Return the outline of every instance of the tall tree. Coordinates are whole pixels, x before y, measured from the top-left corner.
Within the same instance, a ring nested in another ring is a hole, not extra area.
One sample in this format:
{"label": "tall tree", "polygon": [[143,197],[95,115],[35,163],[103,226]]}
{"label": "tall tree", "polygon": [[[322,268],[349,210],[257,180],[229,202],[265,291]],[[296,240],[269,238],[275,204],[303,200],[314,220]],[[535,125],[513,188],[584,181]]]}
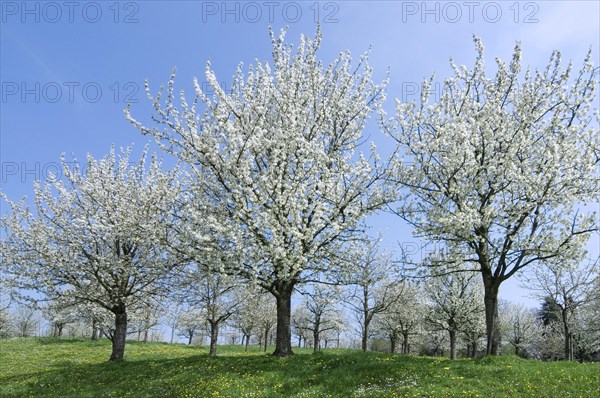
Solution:
{"label": "tall tree", "polygon": [[433,79],[424,83],[420,103],[397,103],[395,122],[384,125],[401,148],[392,178],[408,196],[397,211],[398,215],[415,227],[415,234],[429,241],[444,245],[448,255],[429,264],[439,266],[475,264],[483,279],[487,338],[487,354],[499,354],[500,340],[498,325],[498,292],[502,283],[524,268],[558,256],[577,257],[595,226],[596,214],[586,214],[580,203],[596,202],[599,183],[594,171],[599,159],[597,155],[600,140],[592,109],[597,81],[589,53],[579,73],[574,73],[571,65],[562,68],[560,52],[554,51],[546,69],[521,72],[521,47],[517,43],[510,63],[497,59],[497,71],[494,77],[486,77],[483,46],[479,38],[474,38],[478,54],[473,69],[451,63],[455,75],[446,80],[440,100],[431,104],[429,94]]}
{"label": "tall tree", "polygon": [[383,190],[384,172],[374,151],[368,156],[356,153],[364,140],[363,131],[371,114],[381,109],[385,84],[374,84],[366,55],[362,56],[358,66],[352,66],[349,51],[343,52],[328,67],[319,61],[316,54],[321,42],[320,31],[313,40],[302,36],[296,51],[284,41],[285,31],[278,36],[271,32],[273,63],[259,62],[244,74],[241,63],[234,75],[230,93],[223,90],[209,63],[206,69],[206,80],[215,94],[210,99],[195,80],[195,96],[190,105],[181,92],[180,110],[174,103],[174,74],[169,81],[165,103],[161,104],[161,91],[154,97],[147,91],[156,113],[156,127],[145,127],[126,111],[127,117],[144,134],[153,136],[164,150],[188,164],[202,191],[220,202],[235,226],[232,240],[249,254],[231,270],[256,282],[275,296],[277,307],[277,333],[275,355],[284,356],[292,354],[290,321],[292,292],[297,285],[311,280],[329,264],[330,252],[353,231],[364,217],[391,199]]}
{"label": "tall tree", "polygon": [[13,212],[1,221],[7,235],[3,245],[8,252],[8,275],[25,291],[38,291],[48,299],[76,303],[85,302],[100,306],[111,312],[114,317],[111,360],[121,359],[124,353],[129,309],[147,303],[151,297],[164,296],[167,290],[164,280],[179,261],[165,251],[165,245],[174,239],[171,233],[172,215],[176,210],[180,183],[177,172],[164,172],[159,161],[153,156],[148,163],[146,150],[138,162],[130,161],[130,147],[117,155],[113,148],[108,155],[98,160],[88,155],[85,172],[62,159],[64,182],[58,179],[46,182],[44,186],[36,183],[34,212],[23,203],[9,202]]}

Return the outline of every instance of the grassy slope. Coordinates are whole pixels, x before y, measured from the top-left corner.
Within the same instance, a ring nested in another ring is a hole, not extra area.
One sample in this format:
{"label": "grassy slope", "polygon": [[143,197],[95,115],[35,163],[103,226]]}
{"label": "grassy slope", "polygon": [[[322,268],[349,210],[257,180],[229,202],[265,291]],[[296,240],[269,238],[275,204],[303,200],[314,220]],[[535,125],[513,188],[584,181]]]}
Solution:
{"label": "grassy slope", "polygon": [[18,339],[0,341],[0,397],[253,397],[483,397],[487,398],[498,397],[600,397],[600,364],[584,364],[559,362],[543,363],[508,357],[450,361],[444,358],[416,357],[338,350],[330,350],[314,356],[309,350],[297,350],[297,355],[283,359],[256,352],[245,353],[238,347],[219,347],[220,358],[209,358],[205,348],[153,343],[128,342],[125,361],[118,363],[106,362],[111,349],[108,341],[95,342],[78,340]]}

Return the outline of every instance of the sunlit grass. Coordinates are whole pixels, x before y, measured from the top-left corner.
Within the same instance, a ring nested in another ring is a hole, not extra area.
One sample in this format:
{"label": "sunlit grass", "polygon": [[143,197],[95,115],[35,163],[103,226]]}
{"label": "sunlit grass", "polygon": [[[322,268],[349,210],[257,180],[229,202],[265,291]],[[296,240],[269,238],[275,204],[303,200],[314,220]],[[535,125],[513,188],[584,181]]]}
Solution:
{"label": "sunlit grass", "polygon": [[297,354],[288,358],[275,358],[254,347],[246,354],[240,346],[219,346],[219,358],[209,358],[207,348],[172,344],[128,342],[124,361],[109,364],[110,345],[107,340],[98,341],[37,339],[0,340],[0,397],[11,397],[345,397],[560,397],[600,397],[600,364],[585,364],[560,362],[546,363],[524,360],[511,356],[505,357],[450,361],[444,358],[414,357],[342,350],[328,350],[314,356],[310,350],[296,350]]}

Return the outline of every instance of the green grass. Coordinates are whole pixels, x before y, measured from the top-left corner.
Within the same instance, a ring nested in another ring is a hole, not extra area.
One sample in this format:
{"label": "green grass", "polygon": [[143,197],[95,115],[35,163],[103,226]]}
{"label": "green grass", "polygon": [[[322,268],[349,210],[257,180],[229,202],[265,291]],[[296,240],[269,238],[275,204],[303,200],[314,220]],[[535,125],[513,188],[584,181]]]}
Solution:
{"label": "green grass", "polygon": [[513,356],[451,361],[444,358],[418,357],[339,350],[327,350],[316,355],[307,350],[296,349],[297,354],[288,358],[276,358],[260,352],[255,346],[252,352],[246,353],[239,347],[219,347],[220,357],[209,358],[205,347],[149,343],[128,342],[124,361],[109,364],[110,344],[107,340],[99,341],[39,339],[0,340],[0,397],[190,397],[394,397],[545,397],[552,398],[583,397],[600,397],[600,363],[586,364],[560,362],[546,363],[523,360]]}

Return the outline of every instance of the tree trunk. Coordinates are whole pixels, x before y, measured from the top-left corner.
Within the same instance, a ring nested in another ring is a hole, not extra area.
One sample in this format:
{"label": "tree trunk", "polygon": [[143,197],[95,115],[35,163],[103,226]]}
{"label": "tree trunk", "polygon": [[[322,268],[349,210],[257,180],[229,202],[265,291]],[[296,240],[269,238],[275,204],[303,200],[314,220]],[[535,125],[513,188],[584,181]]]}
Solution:
{"label": "tree trunk", "polygon": [[456,332],[455,330],[451,330],[449,331],[450,345],[450,358],[451,360],[455,360],[456,358]]}
{"label": "tree trunk", "polygon": [[264,345],[264,352],[268,351],[267,350],[268,343],[268,339],[269,329],[271,328],[265,328],[264,335],[264,339],[263,343]]}
{"label": "tree trunk", "polygon": [[361,339],[361,350],[364,352],[366,352],[368,347],[368,325],[366,322],[363,326],[362,334]]}
{"label": "tree trunk", "polygon": [[211,357],[215,357],[217,352],[217,345],[218,335],[219,323],[214,321],[209,320],[210,328],[210,345],[209,356]]}
{"label": "tree trunk", "polygon": [[249,351],[248,350],[250,338],[250,337],[249,333],[248,335],[245,335],[246,339],[245,344],[245,352]]}
{"label": "tree trunk", "polygon": [[276,348],[273,355],[280,357],[286,357],[293,354],[291,340],[291,300],[294,284],[292,281],[279,281],[275,287],[276,291],[277,313]]}
{"label": "tree trunk", "polygon": [[317,352],[320,351],[320,339],[318,330],[314,330],[316,331],[313,331],[313,352]]}
{"label": "tree trunk", "polygon": [[566,310],[563,310],[561,315],[562,315],[563,326],[564,332],[564,348],[565,360],[569,361],[573,361],[572,339],[570,327],[568,321]]}
{"label": "tree trunk", "polygon": [[92,341],[96,341],[98,337],[99,333],[96,321],[94,320],[92,320],[92,332],[91,339]]}
{"label": "tree trunk", "polygon": [[149,329],[146,329],[144,333],[144,337],[143,342],[146,343],[148,342],[149,333]]}
{"label": "tree trunk", "polygon": [[409,337],[408,333],[403,333],[402,352],[402,354],[407,355],[409,354]]}
{"label": "tree trunk", "polygon": [[363,291],[363,323],[362,327],[361,346],[362,351],[365,352],[367,351],[368,337],[368,333],[370,321],[369,317],[368,298],[368,288],[364,286]]}
{"label": "tree trunk", "polygon": [[125,343],[127,331],[127,314],[123,305],[118,308],[116,308],[114,312],[115,316],[115,331],[112,337],[112,353],[110,357],[111,361],[117,360],[121,360],[123,358],[125,347]]}
{"label": "tree trunk", "polygon": [[191,345],[192,343],[194,333],[192,330],[189,334],[188,343],[188,345]]}
{"label": "tree trunk", "polygon": [[313,351],[315,352],[320,351],[321,348],[320,343],[320,319],[321,315],[317,314],[315,319],[313,333],[313,338],[314,344]]}
{"label": "tree trunk", "polygon": [[487,338],[486,355],[500,355],[501,351],[501,337],[498,313],[498,294],[500,282],[493,279],[492,275],[483,273],[484,291],[485,316],[486,318],[486,330]]}
{"label": "tree trunk", "polygon": [[390,339],[390,351],[393,355],[394,354],[396,349],[396,345],[397,337],[392,334],[391,333],[389,337]]}

